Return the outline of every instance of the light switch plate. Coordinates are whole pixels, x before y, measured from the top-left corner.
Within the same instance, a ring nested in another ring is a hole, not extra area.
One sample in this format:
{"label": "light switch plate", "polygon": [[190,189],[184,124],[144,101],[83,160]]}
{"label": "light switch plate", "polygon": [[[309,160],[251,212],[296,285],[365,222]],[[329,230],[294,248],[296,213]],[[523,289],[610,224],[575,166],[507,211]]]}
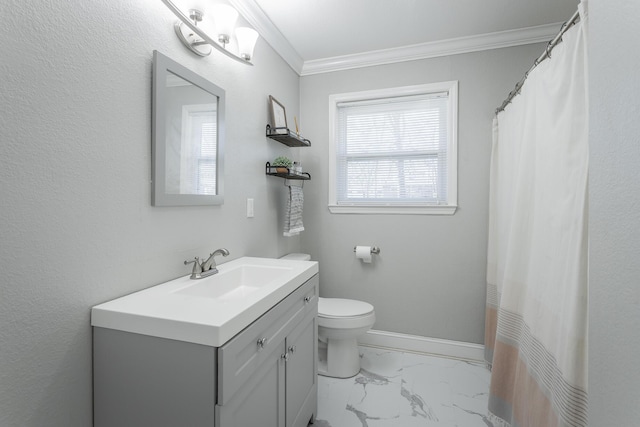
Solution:
{"label": "light switch plate", "polygon": [[246,213],[247,217],[249,218],[253,218],[254,216],[254,199],[252,198],[247,198]]}

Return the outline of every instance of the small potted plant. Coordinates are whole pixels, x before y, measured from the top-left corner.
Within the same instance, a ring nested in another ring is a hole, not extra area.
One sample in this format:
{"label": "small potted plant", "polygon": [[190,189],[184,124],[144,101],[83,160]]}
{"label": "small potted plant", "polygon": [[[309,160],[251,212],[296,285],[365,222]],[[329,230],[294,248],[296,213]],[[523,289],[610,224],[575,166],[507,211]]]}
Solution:
{"label": "small potted plant", "polygon": [[291,168],[293,163],[290,159],[286,157],[280,156],[275,159],[272,166],[276,167],[276,172],[279,173],[288,173],[290,168]]}

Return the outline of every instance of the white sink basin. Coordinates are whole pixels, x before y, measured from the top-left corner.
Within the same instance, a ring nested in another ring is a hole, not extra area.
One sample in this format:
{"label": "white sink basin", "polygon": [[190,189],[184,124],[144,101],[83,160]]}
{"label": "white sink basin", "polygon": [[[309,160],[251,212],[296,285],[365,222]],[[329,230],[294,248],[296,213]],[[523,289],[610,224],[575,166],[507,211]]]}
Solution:
{"label": "white sink basin", "polygon": [[292,267],[260,265],[240,265],[230,268],[220,268],[219,273],[206,278],[192,281],[193,283],[174,292],[180,294],[215,299],[221,302],[226,303],[234,301],[238,299],[242,299],[266,286],[275,280],[280,280],[292,271]]}
{"label": "white sink basin", "polygon": [[91,313],[91,322],[94,326],[218,347],[222,345],[319,272],[317,262],[262,258],[244,257],[217,266],[220,273],[201,279],[191,280],[188,275],[93,307]]}

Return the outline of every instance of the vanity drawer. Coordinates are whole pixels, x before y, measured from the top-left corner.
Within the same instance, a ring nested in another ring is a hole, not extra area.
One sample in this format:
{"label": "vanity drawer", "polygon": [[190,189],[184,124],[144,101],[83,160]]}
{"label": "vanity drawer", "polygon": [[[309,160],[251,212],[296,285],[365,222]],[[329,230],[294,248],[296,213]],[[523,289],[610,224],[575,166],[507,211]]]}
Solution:
{"label": "vanity drawer", "polygon": [[271,357],[275,351],[282,352],[283,344],[286,337],[301,320],[311,311],[317,312],[318,292],[318,274],[310,279],[241,332],[224,345],[218,349],[218,405],[223,405],[230,401],[235,392],[258,370],[261,365]]}

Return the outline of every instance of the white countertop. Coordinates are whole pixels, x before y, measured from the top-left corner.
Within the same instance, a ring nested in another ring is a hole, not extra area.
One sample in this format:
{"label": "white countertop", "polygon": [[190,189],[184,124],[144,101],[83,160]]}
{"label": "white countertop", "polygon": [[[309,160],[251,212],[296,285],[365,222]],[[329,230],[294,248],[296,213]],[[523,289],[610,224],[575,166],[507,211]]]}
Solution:
{"label": "white countertop", "polygon": [[[218,347],[222,345],[278,303],[305,282],[318,273],[318,264],[314,261],[305,261],[247,257],[243,257],[217,266],[220,273],[203,279],[191,280],[188,275],[93,307],[91,311],[91,324],[94,326]],[[189,294],[182,290],[194,285],[199,285],[209,280],[216,280],[217,275],[241,266],[253,266],[282,267],[284,272],[279,278],[262,284],[259,289],[241,298],[228,301]]]}

